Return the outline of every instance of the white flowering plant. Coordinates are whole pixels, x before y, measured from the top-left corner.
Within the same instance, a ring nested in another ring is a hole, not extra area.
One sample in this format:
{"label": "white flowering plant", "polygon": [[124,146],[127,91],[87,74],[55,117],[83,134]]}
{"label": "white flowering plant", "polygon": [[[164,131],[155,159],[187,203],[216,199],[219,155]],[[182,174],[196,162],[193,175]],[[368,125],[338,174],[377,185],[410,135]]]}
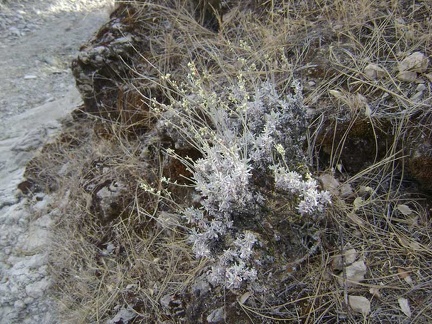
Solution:
{"label": "white flowering plant", "polygon": [[[238,224],[237,215],[241,214],[255,217],[265,203],[262,186],[255,178],[255,174],[262,174],[273,179],[273,188],[298,201],[296,212],[302,216],[322,213],[326,205],[331,202],[329,194],[319,190],[317,182],[310,177],[304,181],[302,175],[289,169],[305,161],[302,148],[306,132],[306,117],[301,88],[298,82],[293,82],[291,88],[293,93],[281,95],[270,80],[257,80],[247,79],[241,71],[235,81],[224,89],[210,89],[203,84],[206,77],[199,74],[195,65],[191,64],[187,84],[179,85],[172,83],[181,99],[172,98],[172,104],[159,106],[160,118],[157,128],[174,141],[174,147],[166,150],[167,154],[182,161],[191,175],[190,179],[199,197],[200,207],[186,207],[181,213],[190,226],[189,241],[197,258],[204,257],[213,260],[213,265],[209,271],[209,281],[215,284],[221,284],[228,288],[238,289],[243,282],[252,281],[258,277],[254,265],[260,262],[254,258],[254,248],[260,245],[256,235],[251,231]],[[176,149],[190,147],[199,151],[201,157],[195,160],[175,154]]]}

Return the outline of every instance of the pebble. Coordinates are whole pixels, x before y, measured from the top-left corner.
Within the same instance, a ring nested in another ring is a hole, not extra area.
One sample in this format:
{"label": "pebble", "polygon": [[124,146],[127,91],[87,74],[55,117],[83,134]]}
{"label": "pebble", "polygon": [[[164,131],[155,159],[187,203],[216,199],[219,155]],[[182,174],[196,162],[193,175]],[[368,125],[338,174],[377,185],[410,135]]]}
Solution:
{"label": "pebble", "polygon": [[366,75],[368,77],[373,80],[375,80],[384,78],[386,74],[385,70],[378,65],[373,63],[370,63],[365,67],[364,72]]}
{"label": "pebble", "polygon": [[401,81],[408,82],[415,82],[417,79],[417,73],[413,71],[402,71],[397,75],[397,79]]}

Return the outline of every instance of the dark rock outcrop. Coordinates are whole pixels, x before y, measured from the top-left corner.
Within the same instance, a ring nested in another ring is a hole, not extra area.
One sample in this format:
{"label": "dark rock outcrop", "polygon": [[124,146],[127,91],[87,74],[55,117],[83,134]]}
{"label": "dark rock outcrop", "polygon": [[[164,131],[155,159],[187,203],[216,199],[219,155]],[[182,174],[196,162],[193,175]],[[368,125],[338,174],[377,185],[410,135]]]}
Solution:
{"label": "dark rock outcrop", "polygon": [[129,12],[123,8],[118,8],[111,16],[110,21],[104,25],[94,37],[86,44],[80,48],[80,53],[76,59],[72,62],[72,68],[73,74],[76,80],[76,84],[83,98],[85,105],[87,111],[91,113],[102,113],[102,109],[101,105],[104,104],[107,112],[115,106],[115,101],[118,91],[118,81],[127,77],[128,72],[125,68],[125,63],[130,62],[133,55],[133,47],[135,43],[139,41],[132,33],[131,27],[124,22],[128,18]]}
{"label": "dark rock outcrop", "polygon": [[[147,128],[152,121],[149,113],[150,101],[156,99],[159,103],[167,101],[160,86],[157,81],[163,71],[159,71],[159,64],[157,60],[166,55],[166,47],[153,40],[159,29],[174,31],[175,19],[166,18],[170,15],[165,10],[179,11],[177,9],[138,2],[134,4],[130,3],[125,3],[118,5],[117,9],[111,14],[110,19],[99,31],[96,35],[80,48],[79,56],[72,62],[72,71],[84,102],[84,112],[89,113],[98,117],[119,123],[123,127],[132,128],[134,132]],[[195,18],[210,30],[216,30],[218,22],[214,13],[220,6],[219,1],[191,1],[186,9],[195,12]],[[171,55],[169,66],[173,65],[175,69],[185,63],[175,59],[176,55]]]}

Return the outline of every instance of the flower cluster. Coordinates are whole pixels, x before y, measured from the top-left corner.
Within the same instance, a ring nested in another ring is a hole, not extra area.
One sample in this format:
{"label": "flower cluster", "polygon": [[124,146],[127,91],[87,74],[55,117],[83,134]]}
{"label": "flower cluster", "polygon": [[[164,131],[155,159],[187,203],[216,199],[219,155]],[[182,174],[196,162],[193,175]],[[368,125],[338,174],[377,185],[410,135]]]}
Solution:
{"label": "flower cluster", "polygon": [[301,215],[312,214],[315,212],[323,212],[325,205],[332,203],[331,202],[331,198],[328,191],[319,191],[317,181],[311,178],[305,181],[300,174],[294,171],[289,171],[285,168],[279,166],[274,168],[275,188],[297,195],[300,199],[297,209]]}
{"label": "flower cluster", "polygon": [[276,90],[274,85],[268,81],[264,81],[256,87],[254,92],[249,101],[239,105],[245,107],[243,114],[247,116],[246,125],[248,132],[246,137],[247,142],[243,143],[244,147],[248,147],[250,159],[255,168],[265,169],[275,162],[275,146],[282,145],[285,149],[283,158],[289,160],[293,165],[296,159],[302,160],[303,154],[301,148],[301,144],[305,138],[305,110],[302,103],[303,99],[301,93],[301,87],[297,81],[292,84],[294,95],[287,95],[282,98]]}
{"label": "flower cluster", "polygon": [[[214,284],[223,284],[228,288],[239,288],[242,282],[255,280],[257,276],[256,269],[246,266],[250,261],[253,251],[253,247],[257,240],[256,236],[247,230],[244,234],[240,234],[233,243],[232,247],[225,249],[223,253],[219,257],[219,261],[209,272],[209,281]],[[189,236],[189,240],[192,244],[193,251],[197,257],[213,257],[212,248],[215,242],[227,233],[228,229],[232,228],[232,221],[225,219],[225,221],[217,220],[210,220],[205,216],[205,212],[201,209],[191,208],[191,207],[184,210],[182,214],[189,224],[194,225]]]}
{"label": "flower cluster", "polygon": [[246,159],[239,154],[239,150],[234,146],[229,149],[216,144],[206,150],[206,157],[195,161],[194,168],[193,179],[195,182],[195,189],[205,198],[202,203],[206,210],[210,211],[214,214],[230,212],[235,209],[243,209],[249,204],[253,203],[254,199],[253,195],[250,189],[251,168]]}

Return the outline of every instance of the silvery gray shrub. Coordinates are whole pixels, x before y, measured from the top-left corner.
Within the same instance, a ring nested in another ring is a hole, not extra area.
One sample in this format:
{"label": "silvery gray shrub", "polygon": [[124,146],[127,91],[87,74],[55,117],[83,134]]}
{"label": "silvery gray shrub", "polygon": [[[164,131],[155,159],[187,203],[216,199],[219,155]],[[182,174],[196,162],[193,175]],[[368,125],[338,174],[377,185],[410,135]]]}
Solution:
{"label": "silvery gray shrub", "polygon": [[[257,236],[251,232],[234,227],[235,215],[253,213],[265,202],[259,191],[259,186],[253,184],[252,177],[254,171],[273,175],[275,189],[286,193],[299,201],[297,209],[301,216],[323,212],[325,206],[331,202],[329,192],[319,191],[317,182],[311,178],[304,180],[302,175],[289,169],[297,164],[305,161],[301,146],[305,139],[306,129],[306,114],[300,84],[294,80],[291,87],[294,94],[280,94],[273,83],[268,80],[246,80],[241,72],[229,88],[216,91],[205,87],[194,65],[190,64],[191,73],[188,77],[189,82],[177,90],[183,94],[182,99],[162,107],[158,129],[170,136],[175,142],[175,148],[190,146],[200,151],[202,157],[194,161],[180,157],[191,173],[194,186],[200,197],[201,208],[185,208],[181,213],[191,227],[189,239],[196,257],[206,257],[215,261],[208,275],[209,281],[215,284],[221,284],[228,288],[239,288],[244,281],[253,281],[258,277],[254,264],[253,247],[259,244]],[[167,153],[179,158],[171,148]],[[223,249],[217,248],[222,245]]]}

